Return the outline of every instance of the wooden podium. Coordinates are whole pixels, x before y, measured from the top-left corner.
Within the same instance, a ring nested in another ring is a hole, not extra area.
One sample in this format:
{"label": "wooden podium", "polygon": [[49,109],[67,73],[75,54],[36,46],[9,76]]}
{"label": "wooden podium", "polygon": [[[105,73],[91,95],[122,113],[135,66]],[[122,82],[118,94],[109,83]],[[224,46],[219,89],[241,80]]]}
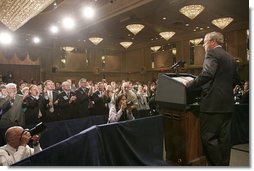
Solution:
{"label": "wooden podium", "polygon": [[195,98],[198,93],[190,94],[187,95],[186,91],[186,87],[182,84],[181,79],[185,79],[184,77],[188,77],[187,79],[194,79],[194,76],[187,74],[182,74],[168,73],[166,74],[159,74],[157,92],[155,98],[159,106],[160,114],[164,116],[164,134],[165,142],[166,160],[174,164],[179,165],[192,165],[196,166],[200,165],[206,165],[206,159],[203,152],[200,136],[199,115],[199,106],[197,103],[190,105],[189,103],[195,103]]}

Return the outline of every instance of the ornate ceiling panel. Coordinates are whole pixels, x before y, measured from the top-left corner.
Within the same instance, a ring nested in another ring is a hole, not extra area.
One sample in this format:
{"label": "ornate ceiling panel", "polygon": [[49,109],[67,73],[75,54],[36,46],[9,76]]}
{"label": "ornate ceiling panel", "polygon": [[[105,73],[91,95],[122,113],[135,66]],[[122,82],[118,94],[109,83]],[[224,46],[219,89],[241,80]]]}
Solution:
{"label": "ornate ceiling panel", "polygon": [[54,0],[1,0],[0,3],[0,21],[11,30],[15,31],[23,25],[32,18],[38,14],[51,4]]}

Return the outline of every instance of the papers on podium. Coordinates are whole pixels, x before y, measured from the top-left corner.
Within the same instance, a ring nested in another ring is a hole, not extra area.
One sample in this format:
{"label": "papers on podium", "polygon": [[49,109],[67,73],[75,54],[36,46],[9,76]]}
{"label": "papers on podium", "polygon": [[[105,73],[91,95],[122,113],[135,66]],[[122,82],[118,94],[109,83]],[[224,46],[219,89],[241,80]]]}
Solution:
{"label": "papers on podium", "polygon": [[188,76],[181,76],[177,77],[170,77],[173,79],[183,84],[184,85],[185,85],[189,82],[193,80],[195,78]]}

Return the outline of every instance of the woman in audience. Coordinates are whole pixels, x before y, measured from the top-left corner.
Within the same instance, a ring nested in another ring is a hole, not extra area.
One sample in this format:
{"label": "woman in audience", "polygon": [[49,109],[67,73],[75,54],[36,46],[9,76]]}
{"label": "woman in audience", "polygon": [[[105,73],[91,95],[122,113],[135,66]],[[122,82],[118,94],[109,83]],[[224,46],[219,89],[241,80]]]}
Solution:
{"label": "woman in audience", "polygon": [[121,94],[117,96],[116,100],[114,105],[111,105],[109,113],[108,123],[116,122],[120,121],[129,120],[133,120],[135,119],[132,113],[132,109],[133,109],[131,104],[127,104],[126,100],[126,96],[123,94]]}

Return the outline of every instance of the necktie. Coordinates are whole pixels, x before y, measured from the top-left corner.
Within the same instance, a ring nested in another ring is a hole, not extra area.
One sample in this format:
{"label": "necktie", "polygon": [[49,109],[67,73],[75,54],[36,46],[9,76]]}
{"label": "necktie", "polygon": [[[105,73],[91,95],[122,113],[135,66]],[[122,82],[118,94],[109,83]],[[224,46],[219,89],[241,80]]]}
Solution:
{"label": "necktie", "polygon": [[49,97],[49,101],[52,102],[52,105],[49,110],[50,112],[54,112],[53,99],[53,95],[51,90],[48,95]]}

